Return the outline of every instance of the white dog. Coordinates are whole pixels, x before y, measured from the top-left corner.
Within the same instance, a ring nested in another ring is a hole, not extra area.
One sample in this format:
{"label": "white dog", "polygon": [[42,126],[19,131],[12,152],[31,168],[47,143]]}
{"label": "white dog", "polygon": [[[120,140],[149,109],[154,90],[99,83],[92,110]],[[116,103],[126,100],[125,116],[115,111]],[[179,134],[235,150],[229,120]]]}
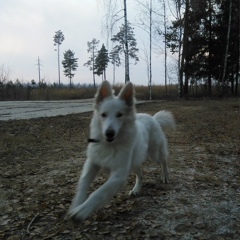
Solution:
{"label": "white dog", "polygon": [[[105,80],[96,93],[94,111],[90,126],[90,137],[87,152],[87,159],[84,165],[82,173],[78,183],[77,192],[73,200],[68,213],[69,217],[78,220],[84,220],[95,211],[101,208],[119,191],[126,181],[130,172],[136,173],[136,182],[134,188],[130,191],[130,195],[136,195],[140,193],[142,182],[141,165],[148,155],[154,161],[162,165],[163,182],[166,183],[169,181],[167,162],[168,153],[166,137],[162,129],[171,128],[175,128],[175,122],[171,113],[166,111],[161,111],[155,114],[153,117],[147,114],[135,114],[134,91],[132,83],[126,84],[117,97],[113,95],[110,84]],[[106,169],[109,173],[109,179],[100,187],[88,196],[89,187],[100,169]]]}

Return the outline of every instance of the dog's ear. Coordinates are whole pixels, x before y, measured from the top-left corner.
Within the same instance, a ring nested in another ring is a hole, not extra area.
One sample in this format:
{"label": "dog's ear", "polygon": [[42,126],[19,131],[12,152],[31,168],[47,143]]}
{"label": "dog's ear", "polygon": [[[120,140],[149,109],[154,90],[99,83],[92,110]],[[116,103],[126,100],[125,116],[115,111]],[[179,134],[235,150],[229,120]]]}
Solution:
{"label": "dog's ear", "polygon": [[124,100],[125,101],[127,105],[131,107],[133,105],[134,101],[134,91],[133,84],[130,82],[128,83],[123,87],[118,96],[119,98]]}
{"label": "dog's ear", "polygon": [[103,82],[99,88],[96,94],[95,99],[96,104],[100,103],[102,101],[106,98],[112,96],[112,90],[110,85],[108,81],[103,81]]}

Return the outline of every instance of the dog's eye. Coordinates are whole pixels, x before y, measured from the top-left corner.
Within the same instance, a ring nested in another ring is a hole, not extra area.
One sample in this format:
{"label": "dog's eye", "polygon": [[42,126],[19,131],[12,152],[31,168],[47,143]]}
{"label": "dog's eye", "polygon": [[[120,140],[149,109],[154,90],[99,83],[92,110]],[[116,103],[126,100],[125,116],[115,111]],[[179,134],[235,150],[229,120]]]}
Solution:
{"label": "dog's eye", "polygon": [[123,114],[119,112],[120,113],[117,113],[116,117],[120,118],[121,116],[122,118]]}
{"label": "dog's eye", "polygon": [[101,115],[103,118],[107,117],[107,114],[106,113],[102,113]]}

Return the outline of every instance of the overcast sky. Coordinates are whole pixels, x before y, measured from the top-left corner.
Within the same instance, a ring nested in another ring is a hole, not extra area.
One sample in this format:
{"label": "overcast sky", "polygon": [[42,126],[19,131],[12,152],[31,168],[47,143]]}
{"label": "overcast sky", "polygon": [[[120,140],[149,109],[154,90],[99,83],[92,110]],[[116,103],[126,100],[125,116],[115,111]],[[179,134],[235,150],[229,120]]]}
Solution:
{"label": "overcast sky", "polygon": [[[95,38],[100,40],[99,48],[103,42],[106,44],[106,38],[102,33],[102,24],[105,11],[101,0],[4,0],[0,0],[0,65],[9,72],[9,78],[14,81],[18,78],[20,81],[29,82],[34,78],[38,83],[38,73],[37,60],[39,55],[41,66],[41,77],[48,83],[58,82],[57,57],[57,53],[54,46],[53,37],[56,31],[61,30],[65,36],[65,40],[60,47],[61,55],[61,60],[63,60],[63,51],[70,49],[73,51],[78,59],[78,68],[73,79],[73,83],[92,83],[92,75],[88,68],[82,65],[90,58],[87,49],[87,42]],[[141,58],[139,64],[130,66],[130,80],[135,84],[142,84],[147,85],[147,75],[146,64]],[[153,55],[153,83],[157,84],[164,83],[164,61],[163,55]],[[148,36],[142,30],[135,28],[138,47],[142,49],[142,42],[148,45]],[[135,21],[137,12],[134,0],[128,0],[128,14],[130,22]],[[118,67],[116,73],[116,82],[120,83],[124,83],[124,71],[123,67]],[[113,78],[111,64],[107,70],[107,78],[111,83]],[[61,82],[68,83],[68,79],[62,73]],[[101,83],[101,77],[96,78],[97,83]],[[139,55],[143,57],[143,53],[140,51]]]}

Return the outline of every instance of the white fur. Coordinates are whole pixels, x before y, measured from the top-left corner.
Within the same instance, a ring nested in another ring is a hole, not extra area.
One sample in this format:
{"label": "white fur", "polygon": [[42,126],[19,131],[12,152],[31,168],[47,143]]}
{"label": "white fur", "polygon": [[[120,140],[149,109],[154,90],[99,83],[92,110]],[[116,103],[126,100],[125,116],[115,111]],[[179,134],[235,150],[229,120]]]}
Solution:
{"label": "white fur", "polygon": [[[161,111],[155,114],[153,117],[147,114],[135,114],[134,91],[131,83],[126,84],[117,97],[113,95],[110,84],[105,80],[99,89],[95,97],[95,107],[90,127],[90,138],[99,141],[95,143],[89,143],[87,150],[87,159],[84,165],[82,173],[78,183],[77,191],[69,210],[69,217],[79,220],[84,220],[95,211],[103,207],[122,187],[126,181],[129,174],[132,172],[136,174],[136,181],[135,185],[129,194],[135,195],[140,194],[142,183],[141,165],[148,155],[154,161],[162,164],[162,178],[164,183],[169,182],[169,177],[167,163],[168,152],[167,145],[167,141],[162,129],[175,128],[175,122],[171,113],[166,111]],[[106,169],[109,173],[109,178],[102,186],[88,196],[89,186],[98,173],[100,169]]]}

